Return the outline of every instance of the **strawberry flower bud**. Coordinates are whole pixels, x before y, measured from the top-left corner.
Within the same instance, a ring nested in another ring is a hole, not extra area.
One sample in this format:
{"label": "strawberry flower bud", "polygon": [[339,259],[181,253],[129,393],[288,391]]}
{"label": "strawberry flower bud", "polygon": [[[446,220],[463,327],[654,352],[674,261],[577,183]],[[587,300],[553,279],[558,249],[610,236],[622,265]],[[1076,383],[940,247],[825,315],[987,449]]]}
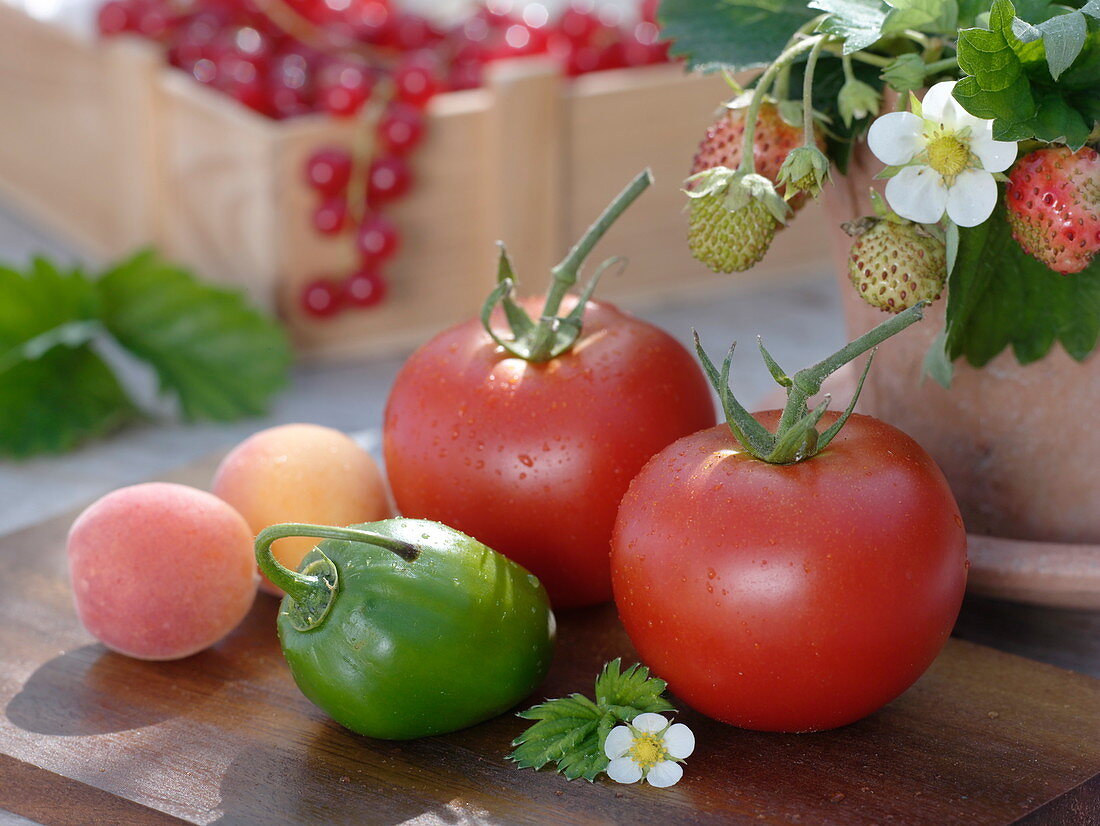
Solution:
{"label": "strawberry flower bud", "polygon": [[845,82],[838,94],[838,105],[841,116],[846,126],[850,126],[853,120],[859,120],[879,111],[881,96],[875,88],[853,77]]}
{"label": "strawberry flower bud", "polygon": [[816,199],[819,195],[825,182],[829,177],[830,163],[827,157],[816,146],[804,145],[793,150],[786,158],[779,171],[778,182],[786,186],[785,197],[789,199],[804,191]]}

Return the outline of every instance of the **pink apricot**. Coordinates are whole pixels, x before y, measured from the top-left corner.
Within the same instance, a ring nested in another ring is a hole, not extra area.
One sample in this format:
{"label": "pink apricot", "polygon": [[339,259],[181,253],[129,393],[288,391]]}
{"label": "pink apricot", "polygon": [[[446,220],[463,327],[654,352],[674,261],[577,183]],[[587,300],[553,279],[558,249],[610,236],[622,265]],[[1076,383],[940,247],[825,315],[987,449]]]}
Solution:
{"label": "pink apricot", "polygon": [[77,614],[87,630],[109,648],[132,657],[149,660],[168,660],[186,657],[213,645],[236,627],[253,604],[258,582],[251,531],[242,516],[224,501],[208,493],[179,484],[149,483],[118,489],[89,506],[75,521],[68,536],[68,561]]}
{"label": "pink apricot", "polygon": [[[261,431],[248,438],[227,455],[216,471],[212,491],[238,510],[256,534],[269,525],[285,522],[302,522],[344,526],[384,519],[393,514],[383,476],[371,455],[345,434],[331,428],[309,424],[290,424]],[[272,547],[274,555],[285,566],[295,570],[306,553],[316,544],[316,540],[307,538],[279,539]],[[282,592],[264,578],[260,587],[274,595]]]}

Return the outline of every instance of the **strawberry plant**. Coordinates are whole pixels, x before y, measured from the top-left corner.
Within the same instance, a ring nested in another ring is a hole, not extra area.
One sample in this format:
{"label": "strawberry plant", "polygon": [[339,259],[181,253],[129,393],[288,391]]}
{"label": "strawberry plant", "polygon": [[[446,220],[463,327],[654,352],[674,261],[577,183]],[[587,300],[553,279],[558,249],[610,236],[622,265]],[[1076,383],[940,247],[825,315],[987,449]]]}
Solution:
{"label": "strawberry plant", "polygon": [[[756,264],[808,195],[816,197],[833,172],[845,176],[853,152],[862,142],[879,161],[886,196],[875,215],[849,225],[853,240],[848,275],[857,292],[871,305],[895,313],[947,291],[946,327],[925,364],[941,384],[950,382],[951,363],[959,357],[980,368],[1009,346],[1022,365],[1043,358],[1057,340],[1078,361],[1093,352],[1100,337],[1100,130],[1100,0],[903,0],[662,0],[657,17],[674,56],[684,58],[691,70],[726,72],[735,93],[715,125],[705,135],[684,188],[690,202],[689,248],[696,257],[718,271],[743,270]],[[746,91],[734,82],[731,73],[762,69]]]}

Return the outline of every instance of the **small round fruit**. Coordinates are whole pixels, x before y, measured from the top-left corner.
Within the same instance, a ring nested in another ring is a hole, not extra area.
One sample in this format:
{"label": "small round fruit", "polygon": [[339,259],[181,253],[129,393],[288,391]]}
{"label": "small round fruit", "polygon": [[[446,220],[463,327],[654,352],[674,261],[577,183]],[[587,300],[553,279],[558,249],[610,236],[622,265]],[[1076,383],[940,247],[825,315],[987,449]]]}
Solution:
{"label": "small round fruit", "polygon": [[115,490],[88,507],[73,524],[68,537],[68,561],[77,615],[87,630],[109,648],[132,657],[149,660],[170,660],[189,656],[218,642],[238,625],[254,601],[258,578],[252,547],[253,533],[241,515],[223,500],[203,491],[177,484],[148,483]]}
{"label": "small round fruit", "polygon": [[343,299],[348,306],[354,308],[367,309],[380,305],[385,299],[387,292],[387,284],[381,273],[373,269],[362,269],[350,276],[344,283]]}
{"label": "small round fruit", "polygon": [[377,206],[399,199],[408,192],[412,184],[412,174],[407,164],[402,158],[395,156],[382,156],[373,161],[368,172],[368,200],[370,205]]}
{"label": "small round fruit", "polygon": [[376,213],[370,213],[363,220],[357,232],[356,239],[357,247],[366,265],[378,265],[390,259],[398,250],[400,243],[399,233],[395,225],[383,215]]}
{"label": "small round fruit", "polygon": [[308,185],[324,196],[332,197],[342,193],[350,179],[352,161],[349,153],[342,148],[328,147],[319,150],[310,157],[306,166],[306,178]]}
{"label": "small round fruit", "polygon": [[[307,522],[345,526],[384,519],[391,513],[387,491],[380,471],[372,457],[351,438],[337,430],[312,424],[291,424],[267,429],[251,436],[229,453],[217,469],[212,488],[215,494],[236,508],[243,516],[255,535],[271,524],[287,522]],[[309,538],[280,539],[273,547],[276,558],[287,567],[295,569],[315,542]],[[272,593],[281,593],[265,580],[260,587]]]}
{"label": "small round fruit", "polygon": [[338,283],[332,279],[326,278],[319,278],[309,283],[303,288],[299,297],[301,308],[306,314],[318,319],[324,319],[331,318],[341,310],[341,291]]}

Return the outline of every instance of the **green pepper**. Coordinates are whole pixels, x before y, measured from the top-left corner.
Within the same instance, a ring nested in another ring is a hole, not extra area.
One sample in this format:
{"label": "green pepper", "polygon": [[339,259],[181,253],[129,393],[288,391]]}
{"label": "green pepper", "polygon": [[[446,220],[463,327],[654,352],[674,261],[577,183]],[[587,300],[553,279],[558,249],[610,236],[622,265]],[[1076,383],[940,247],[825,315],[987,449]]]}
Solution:
{"label": "green pepper", "polygon": [[[256,555],[260,570],[285,592],[277,623],[284,656],[302,693],[331,717],[353,731],[375,738],[409,739],[455,731],[505,712],[533,691],[549,669],[555,637],[555,621],[543,585],[525,569],[467,535],[439,523],[409,519],[392,519],[345,528],[284,523],[266,528],[256,539]],[[296,573],[281,565],[270,552],[272,542],[291,535],[326,539],[306,555]]]}

